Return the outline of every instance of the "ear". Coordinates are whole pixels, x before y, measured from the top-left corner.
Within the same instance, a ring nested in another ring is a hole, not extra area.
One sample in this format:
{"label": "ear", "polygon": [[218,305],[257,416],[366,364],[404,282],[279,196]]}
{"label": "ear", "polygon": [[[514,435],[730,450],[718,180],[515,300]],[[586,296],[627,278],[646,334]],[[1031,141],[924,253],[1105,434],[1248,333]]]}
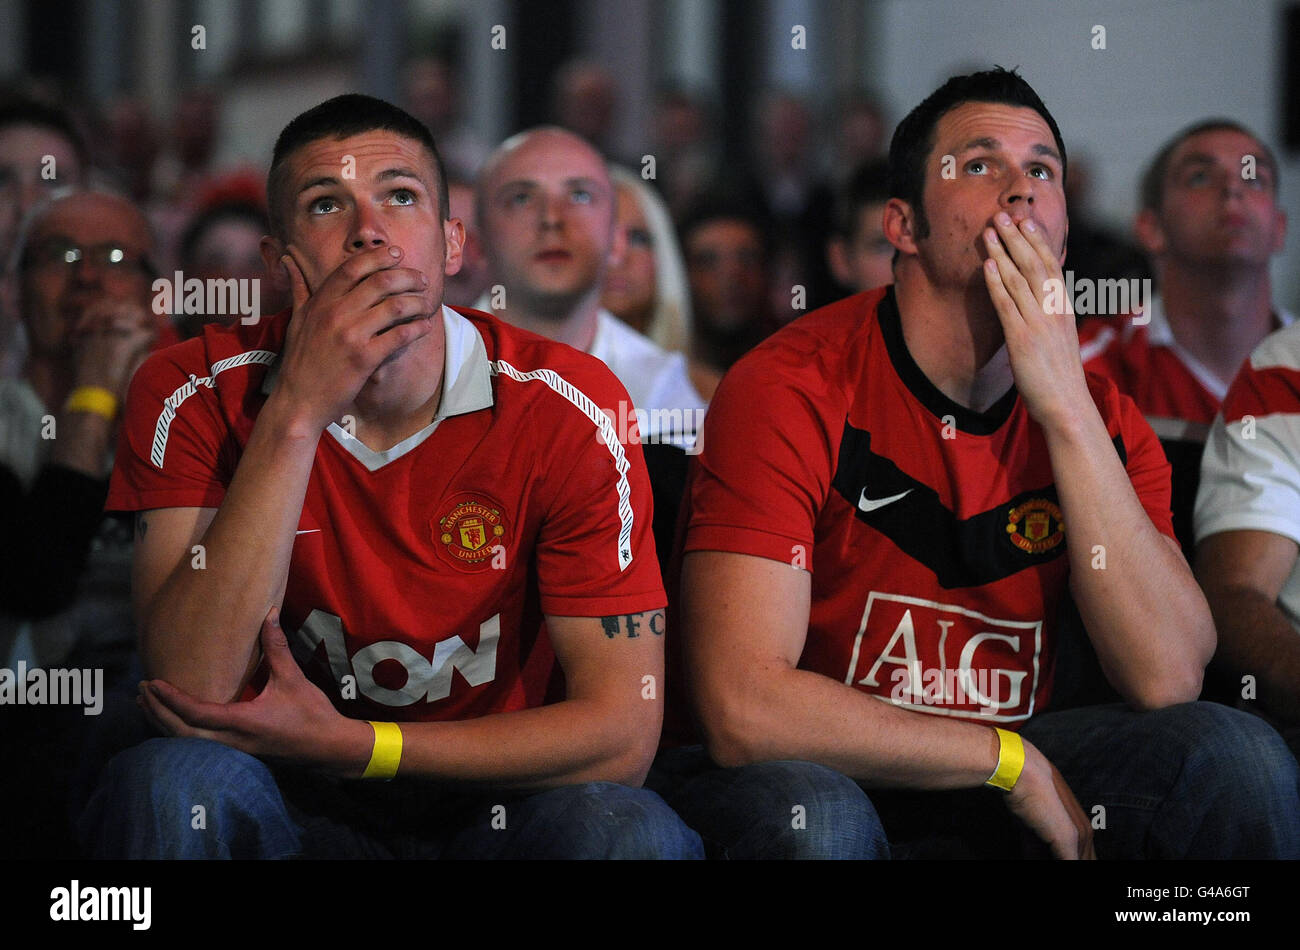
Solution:
{"label": "ear", "polygon": [[461,220],[457,218],[450,218],[443,223],[445,249],[444,274],[449,276],[454,275],[460,271],[462,265],[466,234],[464,226]]}
{"label": "ear", "polygon": [[882,223],[885,237],[891,244],[903,254],[914,255],[918,253],[915,230],[915,216],[910,204],[898,198],[890,198],[885,206]]}
{"label": "ear", "polygon": [[267,279],[275,290],[291,297],[291,287],[290,282],[282,264],[281,259],[286,253],[285,245],[277,238],[268,235],[261,238],[259,244],[259,251],[263,261]]}
{"label": "ear", "polygon": [[848,257],[847,243],[841,236],[833,236],[826,243],[826,259],[832,275],[837,282],[844,286],[852,286],[852,275]]}
{"label": "ear", "polygon": [[1148,255],[1155,256],[1163,254],[1167,247],[1167,241],[1158,214],[1152,209],[1147,208],[1139,212],[1134,224],[1134,232],[1142,248]]}

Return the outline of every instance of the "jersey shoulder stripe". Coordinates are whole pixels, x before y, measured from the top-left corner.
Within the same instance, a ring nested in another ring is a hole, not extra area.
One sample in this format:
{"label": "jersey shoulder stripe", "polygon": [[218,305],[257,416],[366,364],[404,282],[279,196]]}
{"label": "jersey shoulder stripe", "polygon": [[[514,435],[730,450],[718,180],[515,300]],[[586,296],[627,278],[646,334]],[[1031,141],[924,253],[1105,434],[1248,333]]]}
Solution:
{"label": "jersey shoulder stripe", "polygon": [[270,365],[278,355],[272,351],[259,349],[244,352],[211,364],[209,376],[199,377],[191,374],[189,381],[179,387],[164,400],[163,407],[156,422],[150,456],[151,461],[157,468],[162,469],[171,425],[181,405],[202,386],[214,389],[217,375],[227,370],[251,364]]}
{"label": "jersey shoulder stripe", "polygon": [[504,359],[498,359],[491,364],[494,372],[519,382],[542,382],[584,414],[596,427],[613,458],[618,476],[616,483],[620,528],[617,553],[620,570],[626,569],[632,562],[631,542],[633,516],[628,475],[629,463],[625,451],[607,415],[584,393],[553,370],[545,368],[522,372]]}

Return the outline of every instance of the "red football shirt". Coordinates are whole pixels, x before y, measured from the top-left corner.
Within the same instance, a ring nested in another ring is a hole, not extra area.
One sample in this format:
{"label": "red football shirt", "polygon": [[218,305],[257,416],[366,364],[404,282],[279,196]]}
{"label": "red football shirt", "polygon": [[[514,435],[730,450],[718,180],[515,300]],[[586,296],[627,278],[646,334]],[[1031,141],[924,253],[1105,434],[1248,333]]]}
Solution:
{"label": "red football shirt", "polygon": [[[373,452],[335,423],[321,436],[299,522],[281,622],[309,676],[351,717],[390,720],[454,720],[537,706],[557,696],[558,670],[544,629],[543,616],[609,616],[662,608],[666,602],[651,536],[651,496],[639,445],[621,442],[603,409],[619,406],[627,393],[602,363],[573,349],[516,329],[486,314],[442,309],[447,341],[441,405],[433,424],[385,452]],[[273,379],[289,316],[287,311],[252,326],[206,327],[203,335],[150,357],[133,380],[108,500],[110,510],[220,506]]]}
{"label": "red football shirt", "polygon": [[[684,550],[724,550],[782,561],[812,572],[812,596],[806,644],[798,665],[908,708],[1016,727],[1050,701],[1054,666],[1056,619],[1069,574],[1062,516],[1044,436],[1013,388],[987,412],[975,413],[949,400],[925,378],[906,350],[892,289],[884,288],[846,299],[799,319],[753,351],[729,372],[711,404],[689,493],[689,524]],[[1132,403],[1107,380],[1089,375],[1090,391],[1144,507],[1159,530],[1171,536],[1168,467],[1154,435]]]}

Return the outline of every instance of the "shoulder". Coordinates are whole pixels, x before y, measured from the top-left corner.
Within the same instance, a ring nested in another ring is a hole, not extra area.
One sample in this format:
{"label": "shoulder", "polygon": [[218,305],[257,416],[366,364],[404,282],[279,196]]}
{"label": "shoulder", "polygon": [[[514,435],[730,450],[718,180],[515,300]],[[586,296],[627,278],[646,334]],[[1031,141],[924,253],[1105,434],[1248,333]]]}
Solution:
{"label": "shoulder", "polygon": [[851,296],[798,318],[765,340],[738,361],[726,374],[714,402],[727,391],[770,390],[798,387],[811,394],[825,394],[851,384],[865,369],[869,348],[879,335],[878,310],[887,288],[878,289]]}
{"label": "shoulder", "polygon": [[[206,325],[201,335],[155,351],[142,365],[131,385],[134,390],[139,382],[151,388],[190,381],[191,377],[196,384],[215,389],[218,382],[225,387],[236,385],[260,384],[282,347],[290,313],[286,310],[258,321],[252,326],[237,324],[229,327]],[[224,376],[229,371],[247,367],[247,372]]]}
{"label": "shoulder", "polygon": [[597,336],[591,354],[604,362],[619,379],[640,408],[666,408],[687,409],[702,408],[706,402],[690,382],[688,365],[683,354],[664,349],[602,308],[598,313]]}
{"label": "shoulder", "polygon": [[1246,415],[1289,414],[1300,413],[1300,324],[1294,324],[1276,331],[1265,338],[1252,352],[1250,357],[1242,367],[1230,387],[1223,404],[1223,417],[1230,422],[1238,420]]}
{"label": "shoulder", "polygon": [[613,373],[603,362],[574,348],[513,326],[488,313],[464,308],[451,308],[469,322],[483,339],[494,380],[494,396],[503,407],[521,404],[531,406],[561,400],[577,407],[590,417],[590,409],[602,410],[616,406],[619,399],[627,400],[626,391]]}

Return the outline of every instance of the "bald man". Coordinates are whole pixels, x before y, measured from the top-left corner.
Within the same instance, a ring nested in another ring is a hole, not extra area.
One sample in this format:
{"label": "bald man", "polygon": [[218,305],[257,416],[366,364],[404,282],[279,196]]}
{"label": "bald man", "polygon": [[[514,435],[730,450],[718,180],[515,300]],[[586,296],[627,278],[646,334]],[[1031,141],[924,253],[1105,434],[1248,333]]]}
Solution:
{"label": "bald man", "polygon": [[[691,446],[706,403],[689,382],[687,363],[681,354],[666,352],[599,306],[606,275],[625,250],[625,235],[616,226],[616,198],[603,157],[582,138],[556,127],[539,127],[506,140],[489,159],[479,178],[478,214],[493,285],[480,301],[480,309],[491,309],[512,324],[590,353],[605,362],[626,388],[638,411],[642,441]],[[630,422],[622,407],[600,407],[616,415],[615,424]]]}

